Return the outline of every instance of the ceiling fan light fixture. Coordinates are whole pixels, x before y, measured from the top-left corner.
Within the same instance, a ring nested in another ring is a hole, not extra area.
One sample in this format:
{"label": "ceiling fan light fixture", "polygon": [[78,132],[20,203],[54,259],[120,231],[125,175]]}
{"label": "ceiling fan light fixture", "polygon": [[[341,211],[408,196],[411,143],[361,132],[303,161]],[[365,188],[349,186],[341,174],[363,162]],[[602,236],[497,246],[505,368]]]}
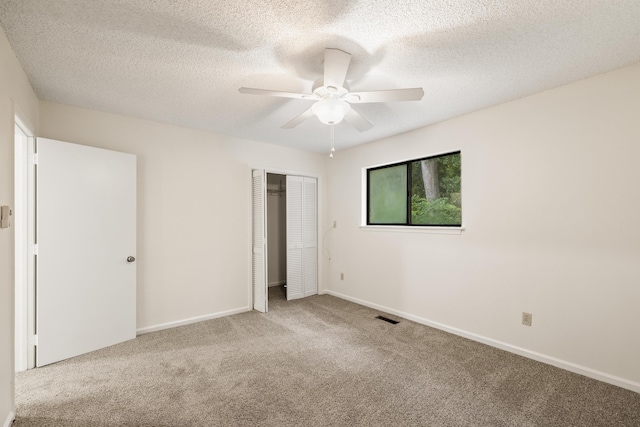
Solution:
{"label": "ceiling fan light fixture", "polygon": [[311,107],[312,111],[323,124],[333,125],[341,122],[350,109],[350,104],[336,97],[327,97],[317,102]]}

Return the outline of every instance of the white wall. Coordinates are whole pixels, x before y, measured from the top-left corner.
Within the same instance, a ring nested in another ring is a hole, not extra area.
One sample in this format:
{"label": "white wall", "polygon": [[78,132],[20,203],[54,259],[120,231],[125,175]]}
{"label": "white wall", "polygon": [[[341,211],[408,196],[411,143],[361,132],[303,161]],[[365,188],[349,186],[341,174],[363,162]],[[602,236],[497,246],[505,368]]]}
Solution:
{"label": "white wall", "polygon": [[[250,299],[251,166],[295,172],[325,178],[325,164],[323,155],[263,143],[236,139],[220,135],[42,101],[40,111],[40,136],[136,154],[138,158],[138,234],[137,266],[138,276],[137,326],[139,330],[148,331],[158,326],[200,317],[205,317],[249,309]],[[325,203],[321,192],[321,207]]]}
{"label": "white wall", "polygon": [[[0,29],[0,205],[8,205],[14,207],[13,173],[14,141],[14,112],[18,113],[30,126],[32,131],[37,131],[38,121],[38,100],[28,81],[7,40],[4,32]],[[0,229],[0,425],[4,425],[12,415],[14,405],[13,376],[14,368],[13,356],[14,276],[14,228]]]}
{"label": "white wall", "polygon": [[[640,64],[622,69],[377,142],[338,153],[328,166],[330,205],[327,220],[338,220],[338,227],[330,233],[329,291],[420,320],[435,323],[519,352],[640,391],[640,341],[638,337],[640,289],[640,228],[637,224],[640,217]],[[460,235],[361,230],[361,168],[462,149],[462,195],[464,232]],[[533,327],[521,326],[521,312],[533,312]]]}

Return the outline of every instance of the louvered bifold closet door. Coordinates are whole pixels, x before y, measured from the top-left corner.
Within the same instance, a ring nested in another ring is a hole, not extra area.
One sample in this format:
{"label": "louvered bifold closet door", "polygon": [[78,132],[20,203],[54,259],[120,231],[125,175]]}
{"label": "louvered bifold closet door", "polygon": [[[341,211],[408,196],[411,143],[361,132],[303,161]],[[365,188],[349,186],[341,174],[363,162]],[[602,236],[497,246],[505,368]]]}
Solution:
{"label": "louvered bifold closet door", "polygon": [[318,256],[317,245],[317,180],[314,178],[305,178],[303,182],[303,239],[304,253],[303,270],[304,274],[303,287],[304,297],[317,294],[317,260]]}
{"label": "louvered bifold closet door", "polygon": [[252,173],[252,237],[252,274],[253,296],[253,308],[258,311],[262,312],[266,312],[268,308],[267,289],[266,261],[267,254],[265,249],[266,245],[266,233],[265,220],[266,216],[265,177],[265,170],[254,170]]}
{"label": "louvered bifold closet door", "polygon": [[287,176],[286,195],[286,204],[287,262],[287,300],[302,298],[304,296],[303,287],[304,274],[303,261],[304,257],[303,234],[303,186],[304,178],[297,176]]}

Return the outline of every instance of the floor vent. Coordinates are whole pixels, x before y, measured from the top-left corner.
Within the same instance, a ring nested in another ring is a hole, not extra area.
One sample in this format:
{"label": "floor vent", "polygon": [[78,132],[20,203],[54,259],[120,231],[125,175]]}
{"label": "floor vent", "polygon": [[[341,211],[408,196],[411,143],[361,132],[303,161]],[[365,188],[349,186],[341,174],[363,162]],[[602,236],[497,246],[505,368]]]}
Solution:
{"label": "floor vent", "polygon": [[399,323],[400,322],[383,316],[377,316],[376,318],[392,324],[394,324],[394,325]]}

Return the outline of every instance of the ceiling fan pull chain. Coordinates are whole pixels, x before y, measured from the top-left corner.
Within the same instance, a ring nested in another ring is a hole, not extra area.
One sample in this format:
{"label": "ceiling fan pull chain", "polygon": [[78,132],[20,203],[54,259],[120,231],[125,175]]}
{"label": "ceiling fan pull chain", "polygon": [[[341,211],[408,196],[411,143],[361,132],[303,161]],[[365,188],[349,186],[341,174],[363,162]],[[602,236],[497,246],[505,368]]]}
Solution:
{"label": "ceiling fan pull chain", "polygon": [[333,158],[333,152],[335,151],[334,144],[334,138],[335,140],[334,131],[334,126],[336,125],[331,124],[330,127],[330,135],[331,149],[329,157],[332,158]]}

